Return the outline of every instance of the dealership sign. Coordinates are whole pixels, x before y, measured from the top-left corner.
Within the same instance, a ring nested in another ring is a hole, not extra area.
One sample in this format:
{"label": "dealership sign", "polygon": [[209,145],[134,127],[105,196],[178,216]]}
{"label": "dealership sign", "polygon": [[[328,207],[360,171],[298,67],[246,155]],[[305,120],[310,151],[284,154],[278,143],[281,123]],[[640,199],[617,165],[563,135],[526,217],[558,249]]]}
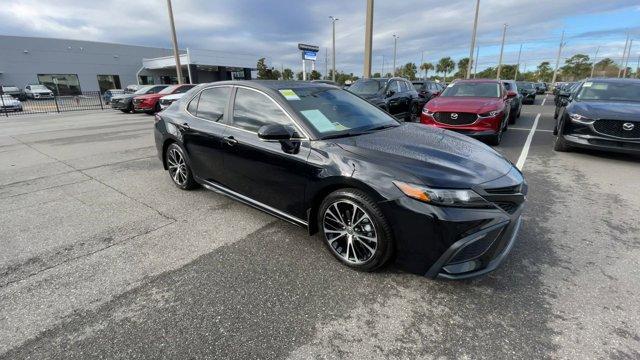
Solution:
{"label": "dealership sign", "polygon": [[304,51],[318,52],[319,51],[319,47],[317,46],[305,44],[299,43],[298,45],[298,49]]}
{"label": "dealership sign", "polygon": [[303,51],[302,54],[304,60],[307,60],[316,61],[317,57],[317,52],[309,51]]}

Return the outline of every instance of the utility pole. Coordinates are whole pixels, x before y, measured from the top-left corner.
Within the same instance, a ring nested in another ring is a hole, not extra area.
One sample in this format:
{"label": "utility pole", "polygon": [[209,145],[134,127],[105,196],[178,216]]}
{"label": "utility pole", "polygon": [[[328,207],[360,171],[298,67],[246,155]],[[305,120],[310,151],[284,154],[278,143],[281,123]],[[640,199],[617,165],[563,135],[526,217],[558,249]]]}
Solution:
{"label": "utility pole", "polygon": [[367,0],[366,15],[365,41],[364,65],[363,78],[371,78],[372,56],[372,44],[373,22],[374,0]]}
{"label": "utility pole", "polygon": [[327,79],[329,78],[328,69],[328,50],[329,49],[325,48],[325,78]]}
{"label": "utility pole", "polygon": [[623,52],[622,60],[621,61],[619,70],[618,74],[618,78],[621,76],[622,68],[624,65],[624,60],[627,50],[627,48],[629,40],[629,33],[627,33],[627,35]]}
{"label": "utility pole", "polygon": [[631,39],[629,43],[626,59],[624,66],[622,78],[626,78],[628,64],[630,55],[631,55],[631,50],[633,43],[633,39]]}
{"label": "utility pole", "polygon": [[[421,60],[420,62],[419,69],[421,68],[423,63],[424,63],[424,51],[422,51],[421,54]],[[423,80],[426,76],[426,72],[425,74],[423,69]]]}
{"label": "utility pole", "polygon": [[471,42],[469,60],[467,68],[466,76],[466,80],[470,78],[471,71],[473,64],[473,60],[474,60],[473,56],[476,40],[477,29],[479,13],[480,0],[477,0],[476,5],[475,13],[475,17],[473,26]]}
{"label": "utility pole", "polygon": [[636,78],[640,78],[640,54],[639,54],[637,62],[636,73]]}
{"label": "utility pole", "polygon": [[590,77],[593,78],[594,74],[596,61],[600,47],[599,45],[597,48],[593,59],[591,73]]}
{"label": "utility pole", "polygon": [[396,66],[396,60],[397,44],[397,40],[399,37],[395,34],[393,34],[394,42],[394,48],[393,63],[392,76],[395,76]]}
{"label": "utility pole", "polygon": [[176,72],[178,84],[182,84],[183,83],[181,66],[180,62],[180,58],[176,33],[172,8],[171,0],[167,0],[167,5],[170,23],[171,33],[172,37],[173,49],[176,66]]}
{"label": "utility pole", "polygon": [[555,84],[557,77],[557,75],[562,49],[565,44],[564,43],[564,36],[565,32],[563,29],[560,42],[557,56],[556,63],[552,79],[552,84]]}
{"label": "utility pole", "polygon": [[339,20],[339,19],[332,16],[328,16],[332,21],[332,81],[335,82],[336,80],[336,69],[335,65],[336,61],[335,40],[335,22]]}
{"label": "utility pole", "polygon": [[501,71],[503,55],[504,46],[506,34],[506,30],[508,25],[505,23],[503,26],[503,32],[502,41],[499,59],[499,62],[497,70],[497,79],[500,80]]}
{"label": "utility pole", "polygon": [[381,73],[381,77],[384,77],[385,76],[384,71],[384,55],[382,55],[382,62]]}
{"label": "utility pole", "polygon": [[522,47],[523,46],[521,43],[520,47],[517,60],[517,65],[515,71],[514,81],[517,81],[518,72],[519,70],[520,62]]}
{"label": "utility pole", "polygon": [[477,45],[476,48],[476,54],[475,58],[474,73],[473,77],[474,79],[476,78],[478,62],[479,54],[479,45]]}

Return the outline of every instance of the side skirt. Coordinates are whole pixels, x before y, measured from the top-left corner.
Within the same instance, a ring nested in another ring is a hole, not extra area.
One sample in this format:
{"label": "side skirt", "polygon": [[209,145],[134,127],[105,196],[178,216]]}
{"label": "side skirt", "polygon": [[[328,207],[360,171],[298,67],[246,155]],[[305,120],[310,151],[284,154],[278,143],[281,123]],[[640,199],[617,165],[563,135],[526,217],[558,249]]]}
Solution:
{"label": "side skirt", "polygon": [[303,220],[265,204],[229,189],[219,184],[198,178],[196,179],[204,188],[229,197],[235,200],[239,201],[257,209],[265,212],[271,215],[296,225],[303,227],[308,227],[307,221]]}

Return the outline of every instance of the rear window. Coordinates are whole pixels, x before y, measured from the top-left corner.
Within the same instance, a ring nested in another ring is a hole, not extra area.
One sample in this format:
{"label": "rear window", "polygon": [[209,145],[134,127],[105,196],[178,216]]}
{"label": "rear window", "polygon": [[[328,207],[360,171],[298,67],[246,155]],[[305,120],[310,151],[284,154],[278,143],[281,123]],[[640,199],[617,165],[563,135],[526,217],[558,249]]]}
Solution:
{"label": "rear window", "polygon": [[385,86],[386,81],[377,80],[371,79],[365,80],[358,80],[349,87],[349,91],[350,91],[356,94],[363,95],[367,95],[376,94],[379,90]]}
{"label": "rear window", "polygon": [[413,86],[416,91],[420,91],[422,88],[422,83],[413,83]]}

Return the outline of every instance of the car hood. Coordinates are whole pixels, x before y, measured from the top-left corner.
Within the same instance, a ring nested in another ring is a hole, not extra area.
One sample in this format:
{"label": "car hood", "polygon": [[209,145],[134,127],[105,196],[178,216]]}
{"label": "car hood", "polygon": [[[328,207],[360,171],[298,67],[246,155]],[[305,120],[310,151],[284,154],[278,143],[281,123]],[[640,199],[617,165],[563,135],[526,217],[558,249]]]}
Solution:
{"label": "car hood", "polygon": [[21,101],[11,98],[12,99],[4,98],[1,100],[0,101],[0,105],[11,106],[19,105]]}
{"label": "car hood", "polygon": [[165,95],[160,95],[156,93],[154,94],[148,94],[135,96],[136,99],[143,99],[141,100],[150,99],[158,99]]}
{"label": "car hood", "polygon": [[122,99],[132,99],[132,98],[137,95],[129,94],[119,94],[121,95],[116,95],[112,96],[111,100]]}
{"label": "car hood", "polygon": [[610,119],[633,120],[640,121],[640,102],[616,102],[594,101],[573,101],[570,106],[569,111],[578,113],[587,117],[595,119]]}
{"label": "car hood", "polygon": [[428,102],[428,110],[434,112],[434,111],[447,112],[462,112],[481,113],[498,109],[502,107],[500,99],[487,98],[445,97],[437,97]]}
{"label": "car hood", "polygon": [[396,168],[406,175],[405,181],[418,181],[429,186],[445,188],[468,188],[503,176],[513,169],[513,165],[505,158],[487,145],[469,137],[443,129],[412,123],[406,123],[398,127],[363,135],[332,140],[344,150],[361,156],[364,161],[374,162],[378,165]]}

